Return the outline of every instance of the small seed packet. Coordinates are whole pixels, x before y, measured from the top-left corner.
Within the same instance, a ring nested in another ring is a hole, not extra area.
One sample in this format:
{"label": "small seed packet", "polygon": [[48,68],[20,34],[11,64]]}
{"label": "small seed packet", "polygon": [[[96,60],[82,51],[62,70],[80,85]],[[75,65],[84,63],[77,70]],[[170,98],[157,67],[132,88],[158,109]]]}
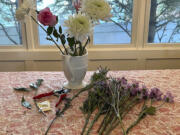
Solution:
{"label": "small seed packet", "polygon": [[37,103],[37,104],[40,109],[44,112],[49,111],[51,110],[50,103],[49,101],[43,101],[45,102]]}

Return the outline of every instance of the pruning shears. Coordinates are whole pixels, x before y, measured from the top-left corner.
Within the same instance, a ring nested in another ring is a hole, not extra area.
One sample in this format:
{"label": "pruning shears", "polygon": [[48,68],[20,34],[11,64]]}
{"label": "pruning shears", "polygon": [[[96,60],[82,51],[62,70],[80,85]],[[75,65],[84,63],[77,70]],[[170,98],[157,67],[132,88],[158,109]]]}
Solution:
{"label": "pruning shears", "polygon": [[41,99],[41,98],[53,95],[56,95],[57,96],[58,94],[59,98],[59,99],[55,106],[56,107],[60,104],[63,99],[68,95],[66,94],[70,92],[70,89],[67,89],[63,88],[59,90],[54,90],[47,93],[43,93],[33,97],[33,99]]}

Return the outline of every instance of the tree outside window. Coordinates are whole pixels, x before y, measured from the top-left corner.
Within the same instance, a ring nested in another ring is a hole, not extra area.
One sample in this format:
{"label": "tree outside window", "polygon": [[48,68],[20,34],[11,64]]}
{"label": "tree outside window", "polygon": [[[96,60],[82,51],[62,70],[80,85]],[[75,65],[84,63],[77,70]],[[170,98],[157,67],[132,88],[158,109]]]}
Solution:
{"label": "tree outside window", "polygon": [[[106,44],[130,44],[131,42],[131,37],[132,33],[131,32],[133,5],[133,0],[106,0],[111,4],[112,8],[112,14],[113,16],[109,22],[100,22],[100,24],[95,27],[93,35],[94,43],[96,45],[101,44],[105,45]],[[54,14],[58,15],[58,18],[61,25],[63,25],[64,19],[68,19],[66,18],[71,14],[75,13],[75,9],[72,5],[72,0],[55,0],[49,1],[45,0],[41,0],[37,5],[38,10],[39,10],[48,6]],[[45,40],[46,34],[40,29],[39,30],[40,45],[47,44],[53,44],[50,42]],[[65,31],[64,27],[63,28]]]}
{"label": "tree outside window", "polygon": [[18,6],[18,1],[16,0],[0,0],[0,36],[1,38],[0,45],[20,45],[22,43],[21,28],[20,24],[16,21],[15,16],[15,11]]}
{"label": "tree outside window", "polygon": [[178,0],[151,0],[151,10],[150,15],[149,28],[148,43],[176,43],[180,42],[180,1]]}

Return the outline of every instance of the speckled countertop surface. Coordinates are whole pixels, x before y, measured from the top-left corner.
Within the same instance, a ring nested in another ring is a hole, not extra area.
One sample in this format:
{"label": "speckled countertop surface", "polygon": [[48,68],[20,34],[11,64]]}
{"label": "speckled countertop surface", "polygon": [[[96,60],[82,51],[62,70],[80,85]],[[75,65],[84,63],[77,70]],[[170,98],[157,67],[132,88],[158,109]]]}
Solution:
{"label": "speckled countertop surface", "polygon": [[[40,78],[44,79],[43,85],[39,88],[38,93],[48,92],[49,91],[60,88],[65,80],[63,72],[0,72],[0,135],[43,135],[50,121],[54,117],[55,111],[55,104],[58,99],[53,96],[44,98],[39,101],[49,100],[51,103],[52,111],[46,113],[48,117],[44,117],[42,114],[38,113],[32,99],[35,91],[27,92],[18,92],[13,90],[13,87],[21,87],[19,86],[27,87],[31,83],[35,81]],[[171,91],[175,97],[175,104],[165,104],[162,108],[158,110],[155,116],[148,116],[139,123],[128,135],[180,135],[180,70],[148,70],[146,71],[113,71],[108,74],[115,77],[120,77],[124,76],[130,80],[135,80],[139,81],[144,84],[149,88],[156,87],[160,88],[162,92]],[[57,119],[50,130],[49,135],[80,135],[84,122],[84,117],[79,108],[81,106],[87,95],[87,93],[84,93],[74,100],[71,108],[65,113],[63,117]],[[21,99],[23,95],[27,101],[28,101],[32,104],[32,108],[33,109],[29,110],[21,106]],[[127,116],[125,126],[130,122],[132,122],[133,118],[137,113],[138,106]],[[93,128],[91,135],[97,135],[96,130],[102,119],[100,119]],[[112,132],[112,135],[120,135],[121,131],[119,127]],[[88,72],[84,81],[88,81],[90,76],[91,76],[92,72]],[[73,90],[68,96],[71,96],[77,92],[77,90]],[[58,107],[62,108],[63,103]]]}

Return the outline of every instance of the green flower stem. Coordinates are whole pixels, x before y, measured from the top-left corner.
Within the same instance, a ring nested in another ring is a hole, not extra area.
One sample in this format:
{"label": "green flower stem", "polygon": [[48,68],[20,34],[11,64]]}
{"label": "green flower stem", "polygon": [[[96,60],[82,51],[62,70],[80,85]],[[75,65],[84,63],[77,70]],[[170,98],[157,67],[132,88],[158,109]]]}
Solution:
{"label": "green flower stem", "polygon": [[92,113],[90,112],[89,112],[85,120],[85,123],[83,129],[81,133],[81,135],[83,135],[88,124],[90,117]]}
{"label": "green flower stem", "polygon": [[154,101],[152,98],[150,102],[151,105],[151,107]]}
{"label": "green flower stem", "polygon": [[45,133],[45,135],[47,135],[51,127],[54,122],[58,117],[57,115],[56,115],[49,125]]}
{"label": "green flower stem", "polygon": [[126,133],[127,134],[128,134],[130,130],[138,124],[144,117],[143,118],[144,112],[145,111],[141,112],[141,113],[136,121],[131,124],[129,128],[127,128]]}
{"label": "green flower stem", "polygon": [[123,131],[123,135],[127,135],[126,134],[122,120],[122,119],[120,115],[118,117],[122,131]]}
{"label": "green flower stem", "polygon": [[84,54],[83,49],[81,42],[79,42],[79,47],[80,51],[79,52],[79,56],[82,56]]}
{"label": "green flower stem", "polygon": [[[120,124],[119,121],[116,120],[112,126],[111,125],[111,129],[110,127],[106,132],[107,132],[107,135],[111,133],[113,129],[114,129]],[[117,117],[116,116],[116,118],[117,118]]]}
{"label": "green flower stem", "polygon": [[[105,131],[104,135],[109,135],[112,130],[111,130],[113,126],[113,125],[117,120],[119,118],[115,117],[114,117],[110,124],[109,125],[109,126]],[[119,122],[118,121],[118,123],[119,123]]]}
{"label": "green flower stem", "polygon": [[91,83],[88,85],[84,88],[83,88],[76,94],[71,98],[71,101],[75,99],[77,97],[83,92],[85,92],[85,91],[90,89],[93,88],[94,84],[95,83]]}
{"label": "green flower stem", "polygon": [[158,109],[162,107],[166,102],[163,102],[162,104],[155,108],[157,108]]}
{"label": "green flower stem", "polygon": [[[64,48],[67,55],[69,54],[66,47],[65,46],[65,45],[62,41],[61,35],[57,36],[59,37]],[[56,29],[55,26],[54,29]]]}
{"label": "green flower stem", "polygon": [[69,54],[67,50],[67,49],[64,44],[62,44],[64,48],[67,55]]}
{"label": "green flower stem", "polygon": [[130,97],[130,91],[127,96],[123,96],[125,97],[121,99],[124,99],[121,101],[120,99],[121,104],[119,104],[119,108],[120,107],[126,104]]}
{"label": "green flower stem", "polygon": [[108,118],[110,111],[108,110],[105,116],[104,117],[104,118],[99,127],[97,131],[97,134],[99,132],[105,122],[106,119]]}
{"label": "green flower stem", "polygon": [[146,110],[145,109],[147,101],[148,100],[144,100],[144,103],[141,109],[141,112],[139,114],[138,119],[129,126],[126,131],[126,134],[128,134],[131,129],[135,126],[144,118],[145,118],[146,114],[145,116],[145,112]]}
{"label": "green flower stem", "polygon": [[74,56],[77,56],[77,43],[75,43],[75,45]]}
{"label": "green flower stem", "polygon": [[147,101],[148,100],[144,100],[144,103],[142,107],[142,109],[143,111],[146,105]]}
{"label": "green flower stem", "polygon": [[[109,135],[112,131],[112,130],[116,128],[120,123],[117,117],[114,118],[116,118],[112,124],[111,123],[111,127],[108,128],[106,132],[107,135]],[[123,115],[124,112],[123,111],[121,112],[120,113],[122,117],[121,119],[123,120],[123,118],[127,115],[130,110],[128,112],[127,110],[127,114],[126,112],[124,116]]]}
{"label": "green flower stem", "polygon": [[[127,104],[122,112],[120,112],[122,117],[122,121],[123,119],[133,107],[134,106],[138,103],[136,102],[135,102],[137,98],[135,98],[128,104]],[[110,128],[106,131],[109,135],[110,133],[113,129],[114,129],[120,124],[119,121],[118,121],[114,122],[114,123],[111,128]],[[124,110],[125,110],[125,111],[124,112]]]}
{"label": "green flower stem", "polygon": [[77,94],[76,94],[70,99],[71,101],[75,98],[79,96],[81,93],[91,89],[92,87],[93,89],[94,84],[102,81],[101,79],[98,81],[92,82],[88,85],[85,87],[81,89],[80,90]]}
{"label": "green flower stem", "polygon": [[90,41],[90,37],[89,36],[82,50],[82,53],[84,53],[86,47]]}
{"label": "green flower stem", "polygon": [[[120,123],[121,122],[117,121],[118,118],[116,116],[116,121],[114,121],[114,122],[111,126],[111,128],[108,128],[106,132],[107,135],[109,135],[112,131],[112,130],[116,128]],[[123,118],[122,116],[122,119],[126,116],[127,112],[124,116]]]}
{"label": "green flower stem", "polygon": [[127,105],[122,113],[122,118],[124,118],[127,113],[128,115],[128,113],[133,107],[134,106],[138,103],[134,101],[137,99],[135,99],[133,100]]}
{"label": "green flower stem", "polygon": [[[50,34],[49,37],[50,37],[52,42],[55,43],[55,44],[59,50],[60,50],[63,55],[64,55],[64,53],[56,42],[52,37]],[[47,33],[47,30],[45,29],[44,28],[41,24],[40,25],[38,21],[36,21],[36,20],[32,15],[31,17],[35,23],[39,25],[42,29],[44,31]],[[65,48],[64,48],[65,50],[67,49]]]}
{"label": "green flower stem", "polygon": [[62,110],[59,114],[56,114],[56,115],[49,125],[45,133],[45,135],[47,135],[52,125],[57,118],[62,116],[63,115],[65,111],[69,109],[71,103],[69,102],[66,104],[65,105]]}
{"label": "green flower stem", "polygon": [[97,121],[101,114],[102,110],[101,108],[96,115],[95,117],[90,124],[90,125],[87,131],[86,135],[90,135],[89,134],[95,122]]}
{"label": "green flower stem", "polygon": [[69,54],[64,44],[62,44],[64,48],[67,55]]}
{"label": "green flower stem", "polygon": [[102,127],[99,132],[99,135],[102,135],[105,129],[111,121],[112,117],[115,115],[112,110],[111,110],[109,114]]}

